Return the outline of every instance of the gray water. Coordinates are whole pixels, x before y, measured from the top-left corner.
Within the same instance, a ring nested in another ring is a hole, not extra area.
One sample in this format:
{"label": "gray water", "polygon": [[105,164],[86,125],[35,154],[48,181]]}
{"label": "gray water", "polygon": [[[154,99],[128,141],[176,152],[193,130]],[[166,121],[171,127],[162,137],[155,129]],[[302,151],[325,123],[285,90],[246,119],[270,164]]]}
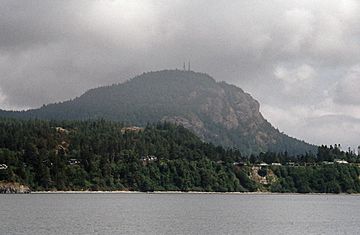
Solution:
{"label": "gray water", "polygon": [[254,195],[202,194],[32,194],[28,195],[0,195],[0,234],[360,234],[360,196],[342,195]]}

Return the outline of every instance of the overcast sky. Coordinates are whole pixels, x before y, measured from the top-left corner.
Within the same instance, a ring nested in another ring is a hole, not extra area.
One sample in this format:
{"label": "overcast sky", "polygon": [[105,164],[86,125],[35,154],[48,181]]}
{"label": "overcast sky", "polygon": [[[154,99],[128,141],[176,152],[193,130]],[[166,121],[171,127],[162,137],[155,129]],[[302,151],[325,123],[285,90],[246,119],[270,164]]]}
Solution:
{"label": "overcast sky", "polygon": [[143,72],[182,67],[183,61],[191,60],[192,70],[208,73],[216,79],[240,86],[260,102],[263,115],[276,127],[288,134],[315,144],[337,144],[356,146],[360,144],[360,1],[352,0],[258,0],[227,1],[215,0],[175,0],[169,1],[161,0],[79,1],[30,1],[2,0],[0,4],[0,109],[18,109],[35,108],[47,103],[66,100],[80,95],[89,88],[121,82]]}

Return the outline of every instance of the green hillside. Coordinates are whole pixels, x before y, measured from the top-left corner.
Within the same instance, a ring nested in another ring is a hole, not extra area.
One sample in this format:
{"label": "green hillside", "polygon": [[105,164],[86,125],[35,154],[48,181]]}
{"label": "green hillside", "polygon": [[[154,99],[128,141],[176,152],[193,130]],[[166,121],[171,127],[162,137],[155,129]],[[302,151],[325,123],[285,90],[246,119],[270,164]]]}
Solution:
{"label": "green hillside", "polygon": [[[163,190],[237,192],[255,191],[292,192],[327,192],[331,193],[348,192],[360,192],[360,170],[358,166],[359,157],[351,153],[345,153],[336,148],[321,146],[317,155],[290,156],[286,153],[267,153],[244,158],[237,149],[227,149],[202,142],[199,138],[183,127],[167,123],[148,125],[144,128],[128,127],[120,123],[101,120],[93,121],[47,121],[35,120],[23,121],[12,119],[0,119],[0,194],[5,186],[20,184],[29,186],[31,190],[127,190],[146,191]],[[323,163],[324,160],[331,161],[337,158],[346,159],[350,164],[333,164]],[[270,165],[261,167],[259,163],[265,161]],[[297,165],[288,165],[289,161]],[[273,162],[278,162],[278,165],[272,165]]]}

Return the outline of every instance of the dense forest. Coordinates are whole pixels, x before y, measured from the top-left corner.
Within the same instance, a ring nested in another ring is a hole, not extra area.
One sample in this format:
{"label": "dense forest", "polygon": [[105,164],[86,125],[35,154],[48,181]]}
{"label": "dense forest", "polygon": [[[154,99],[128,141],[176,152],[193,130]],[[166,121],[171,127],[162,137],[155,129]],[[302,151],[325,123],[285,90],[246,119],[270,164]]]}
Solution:
{"label": "dense forest", "polygon": [[52,122],[35,120],[29,121],[3,120],[0,123],[0,163],[8,164],[8,169],[1,176],[4,180],[21,182],[29,185],[36,190],[48,189],[69,190],[89,189],[94,190],[121,190],[125,189],[146,191],[151,190],[175,190],[238,191],[244,190],[232,169],[232,164],[222,165],[215,162],[221,159],[235,161],[241,156],[239,151],[227,150],[204,143],[189,131],[182,127],[169,124],[148,125],[143,129],[127,129],[121,124],[102,120],[98,121],[74,121]]}
{"label": "dense forest", "polygon": [[[334,193],[345,192],[360,192],[359,169],[357,165],[359,158],[354,153],[341,151],[339,146],[333,147],[321,146],[317,155],[310,153],[294,156],[287,153],[274,153],[268,152],[257,155],[244,156],[239,149],[225,148],[204,142],[184,127],[167,123],[147,124],[144,128],[127,126],[121,123],[102,120],[76,121],[55,121],[0,119],[0,164],[7,167],[0,168],[0,181],[17,182],[30,186],[32,190],[124,190],[153,191],[164,190],[238,192],[255,191],[292,192],[330,192]],[[347,160],[350,164],[327,164],[337,159]],[[267,177],[270,183],[264,184],[256,180],[256,177]],[[269,165],[260,167],[261,163]]]}
{"label": "dense forest", "polygon": [[351,193],[360,192],[360,186],[359,175],[360,171],[359,166],[348,164],[340,164],[328,165],[323,165],[310,166],[288,167],[271,167],[278,180],[270,186],[270,191],[275,192],[285,192],[308,193],[312,192],[317,193],[338,193],[342,192]]}

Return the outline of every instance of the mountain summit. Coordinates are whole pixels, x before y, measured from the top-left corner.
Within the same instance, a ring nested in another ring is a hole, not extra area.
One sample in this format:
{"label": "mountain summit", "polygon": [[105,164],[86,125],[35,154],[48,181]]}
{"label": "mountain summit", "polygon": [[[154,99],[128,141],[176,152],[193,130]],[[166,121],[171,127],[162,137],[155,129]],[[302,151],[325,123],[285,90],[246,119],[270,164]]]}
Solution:
{"label": "mountain summit", "polygon": [[259,110],[259,103],[241,89],[233,85],[222,82],[217,82],[207,74],[190,71],[172,70],[165,70],[154,72],[148,72],[123,83],[89,90],[79,97],[65,102],[46,105],[38,109],[18,112],[1,111],[0,116],[47,119],[71,119],[71,120],[104,118],[105,119],[124,122],[133,125],[145,125],[152,122],[165,121],[182,125],[192,131],[204,140],[225,146],[238,148],[243,154],[257,153],[263,151],[287,151],[292,154],[303,153],[307,151],[315,151],[315,146],[303,142],[279,132],[263,117]]}

